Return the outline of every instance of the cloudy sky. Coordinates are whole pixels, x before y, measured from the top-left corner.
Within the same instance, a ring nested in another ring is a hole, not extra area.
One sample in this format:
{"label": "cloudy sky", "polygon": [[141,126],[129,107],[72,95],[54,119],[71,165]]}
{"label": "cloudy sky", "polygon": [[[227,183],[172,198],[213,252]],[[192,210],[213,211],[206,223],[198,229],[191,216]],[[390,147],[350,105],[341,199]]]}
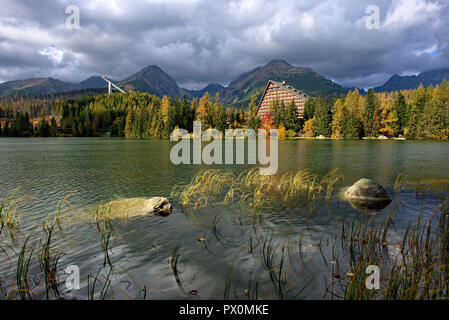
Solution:
{"label": "cloudy sky", "polygon": [[[283,59],[294,65],[310,67],[319,73],[345,86],[369,87],[382,84],[393,74],[411,74],[444,67],[449,68],[449,0],[233,0],[67,0],[0,0],[0,82],[16,79],[51,76],[66,81],[80,81],[92,75],[103,74],[120,80],[148,65],[157,64],[174,78],[182,87],[199,88],[208,83],[217,82],[226,85],[240,74],[275,59]],[[67,7],[71,5],[78,6],[80,13],[80,29],[67,28]],[[373,29],[375,13],[369,6],[379,7],[379,26]]]}

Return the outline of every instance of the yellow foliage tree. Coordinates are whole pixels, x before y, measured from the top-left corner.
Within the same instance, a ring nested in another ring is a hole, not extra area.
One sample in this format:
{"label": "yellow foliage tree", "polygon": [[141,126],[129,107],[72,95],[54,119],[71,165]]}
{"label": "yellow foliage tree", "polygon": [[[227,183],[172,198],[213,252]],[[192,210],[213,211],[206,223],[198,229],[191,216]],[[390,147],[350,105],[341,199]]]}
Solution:
{"label": "yellow foliage tree", "polygon": [[345,107],[343,102],[340,98],[335,101],[334,108],[334,112],[333,119],[331,124],[332,132],[332,138],[342,138],[342,130],[345,113]]}
{"label": "yellow foliage tree", "polygon": [[397,120],[392,109],[392,99],[391,95],[386,96],[388,95],[386,93],[382,93],[381,95],[380,93],[380,103],[381,109],[380,120],[380,124],[381,126],[379,130],[382,134],[386,136],[393,137],[395,133],[394,129],[392,127],[392,122],[393,124]]}
{"label": "yellow foliage tree", "polygon": [[204,124],[205,124],[207,128],[212,124],[213,116],[211,110],[212,112],[212,103],[211,98],[208,92],[206,92],[200,100],[199,105],[196,111],[197,116],[197,120],[199,120]]}
{"label": "yellow foliage tree", "polygon": [[316,120],[314,116],[313,118],[306,121],[303,129],[304,133],[304,136],[309,137],[313,137],[314,135],[314,124]]}
{"label": "yellow foliage tree", "polygon": [[279,127],[278,132],[278,139],[281,140],[285,140],[287,136],[287,131],[284,125],[282,123]]}
{"label": "yellow foliage tree", "polygon": [[169,111],[171,104],[171,98],[167,96],[163,96],[161,103],[161,115],[164,125],[167,124],[169,116]]}

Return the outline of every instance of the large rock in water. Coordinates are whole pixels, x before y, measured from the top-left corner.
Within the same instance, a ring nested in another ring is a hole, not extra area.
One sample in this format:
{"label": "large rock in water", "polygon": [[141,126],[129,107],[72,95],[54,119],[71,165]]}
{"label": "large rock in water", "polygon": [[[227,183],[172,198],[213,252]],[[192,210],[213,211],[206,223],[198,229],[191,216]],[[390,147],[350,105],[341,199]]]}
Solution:
{"label": "large rock in water", "polygon": [[118,199],[110,202],[101,206],[100,205],[100,210],[107,210],[107,215],[111,218],[126,218],[126,219],[135,217],[148,215],[167,216],[171,214],[173,208],[171,204],[167,198],[161,197],[155,197],[151,198],[132,198]]}
{"label": "large rock in water", "polygon": [[381,185],[374,181],[369,179],[363,178],[350,187],[345,191],[344,196],[351,204],[354,208],[361,210],[380,210],[386,207],[392,201],[385,190]]}

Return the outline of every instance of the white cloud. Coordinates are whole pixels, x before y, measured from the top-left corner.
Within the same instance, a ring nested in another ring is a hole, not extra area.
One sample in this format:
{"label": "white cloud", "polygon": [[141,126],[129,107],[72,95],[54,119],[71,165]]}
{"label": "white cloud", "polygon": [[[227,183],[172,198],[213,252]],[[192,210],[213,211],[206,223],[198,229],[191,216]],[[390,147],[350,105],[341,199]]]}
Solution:
{"label": "white cloud", "polygon": [[300,21],[301,27],[307,31],[312,31],[315,25],[315,20],[312,14],[306,12],[302,14]]}
{"label": "white cloud", "polygon": [[51,46],[49,47],[39,51],[39,54],[47,57],[52,62],[54,66],[61,64],[64,58],[65,51],[60,49],[55,48],[54,46]]}
{"label": "white cloud", "polygon": [[389,28],[405,29],[413,26],[420,25],[430,20],[437,20],[444,6],[437,2],[424,0],[393,0],[391,7],[389,8],[385,22],[383,26]]}
{"label": "white cloud", "polygon": [[419,51],[416,52],[416,55],[421,56],[419,55],[424,55],[424,54],[432,56],[436,55],[438,51],[438,47],[436,44],[423,50]]}

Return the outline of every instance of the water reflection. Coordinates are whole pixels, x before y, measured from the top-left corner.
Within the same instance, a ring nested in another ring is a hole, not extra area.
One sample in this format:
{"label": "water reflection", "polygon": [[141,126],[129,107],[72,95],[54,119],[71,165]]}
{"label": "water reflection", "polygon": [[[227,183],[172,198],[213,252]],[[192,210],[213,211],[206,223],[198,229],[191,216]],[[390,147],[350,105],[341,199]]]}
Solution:
{"label": "water reflection", "polygon": [[380,212],[381,211],[391,203],[393,201],[390,199],[383,199],[375,201],[366,201],[354,199],[348,199],[348,201],[354,209],[361,211],[361,212],[372,211]]}

